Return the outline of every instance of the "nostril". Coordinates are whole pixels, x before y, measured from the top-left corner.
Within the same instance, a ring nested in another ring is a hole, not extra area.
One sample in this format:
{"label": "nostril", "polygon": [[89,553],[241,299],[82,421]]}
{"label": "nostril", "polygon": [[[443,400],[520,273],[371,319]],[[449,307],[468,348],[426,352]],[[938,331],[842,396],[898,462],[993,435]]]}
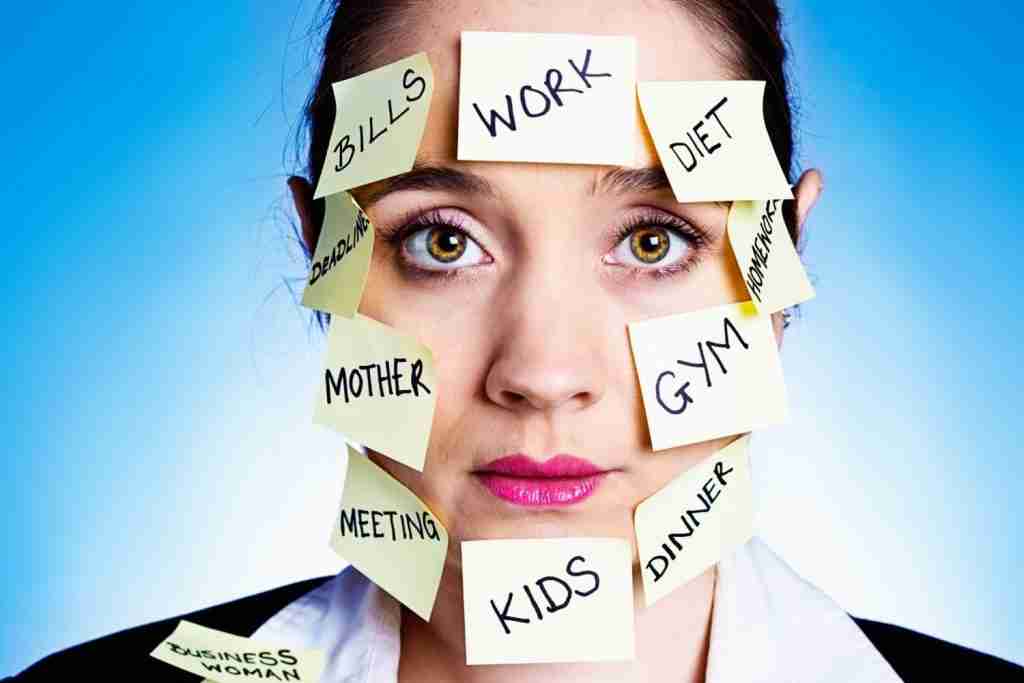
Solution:
{"label": "nostril", "polygon": [[506,402],[511,406],[517,406],[525,402],[526,398],[524,395],[515,392],[508,391],[504,392]]}
{"label": "nostril", "polygon": [[[484,387],[485,393],[489,401],[508,410],[521,411],[535,410],[548,412],[557,410],[573,412],[585,408],[599,400],[601,392],[596,384],[598,379],[592,372],[594,367],[578,362],[569,362],[560,357],[542,358],[540,362],[532,364],[514,362],[510,354],[500,359],[490,368]],[[523,357],[525,351],[517,356]],[[571,360],[579,361],[578,357]]]}

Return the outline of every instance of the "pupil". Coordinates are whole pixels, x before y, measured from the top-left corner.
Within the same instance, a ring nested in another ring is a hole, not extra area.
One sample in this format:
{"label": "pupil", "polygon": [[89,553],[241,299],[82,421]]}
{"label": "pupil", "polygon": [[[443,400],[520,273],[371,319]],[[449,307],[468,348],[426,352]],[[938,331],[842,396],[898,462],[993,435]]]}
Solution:
{"label": "pupil", "polygon": [[441,239],[442,249],[449,251],[454,250],[458,248],[458,238],[450,231],[446,231]]}

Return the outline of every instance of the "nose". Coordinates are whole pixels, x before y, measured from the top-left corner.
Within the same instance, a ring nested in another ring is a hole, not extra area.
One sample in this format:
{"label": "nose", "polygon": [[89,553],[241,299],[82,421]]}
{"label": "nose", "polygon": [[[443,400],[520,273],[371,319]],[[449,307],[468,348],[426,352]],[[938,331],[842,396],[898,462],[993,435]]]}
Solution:
{"label": "nose", "polygon": [[566,286],[565,274],[556,268],[541,274],[536,268],[524,273],[497,310],[495,329],[498,336],[492,363],[486,377],[486,394],[493,403],[517,412],[572,412],[582,410],[599,401],[605,391],[607,372],[603,342],[609,337],[603,329],[601,310],[595,310],[596,300],[588,300],[582,291]]}

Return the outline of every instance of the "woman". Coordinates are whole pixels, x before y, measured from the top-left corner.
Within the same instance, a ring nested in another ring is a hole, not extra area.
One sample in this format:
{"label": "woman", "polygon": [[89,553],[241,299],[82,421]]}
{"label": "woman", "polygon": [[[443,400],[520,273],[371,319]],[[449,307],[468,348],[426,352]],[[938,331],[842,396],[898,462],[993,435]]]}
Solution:
{"label": "woman", "polygon": [[[418,338],[430,349],[454,349],[438,365],[438,397],[424,473],[372,453],[374,460],[424,501],[446,526],[451,538],[447,563],[430,622],[422,621],[352,569],[98,639],[45,658],[14,679],[31,681],[102,672],[116,660],[141,680],[188,680],[188,675],[147,656],[182,618],[220,630],[328,652],[324,681],[450,680],[857,681],[923,680],[935,664],[967,667],[973,678],[1008,679],[1024,671],[1015,665],[898,627],[852,619],[755,539],[651,607],[636,606],[636,658],[627,662],[466,667],[459,542],[466,539],[610,536],[633,539],[632,514],[637,504],[730,441],[726,438],[651,453],[626,333],[627,322],[748,299],[725,234],[728,205],[675,203],[652,147],[642,146],[645,173],[595,166],[456,161],[459,35],[464,30],[583,33],[636,36],[640,80],[766,80],[766,122],[780,163],[788,175],[793,165],[793,140],[778,11],[773,0],[657,0],[626,2],[503,3],[496,0],[426,2],[342,1],[327,31],[321,75],[309,102],[309,173],[289,180],[307,252],[314,252],[323,218],[323,202],[312,199],[335,115],[330,84],[424,50],[434,68],[435,88],[415,170],[353,191],[375,226],[377,241],[360,311]],[[539,461],[563,450],[581,454],[602,472],[597,485],[572,495],[551,497],[537,481],[506,482],[490,463],[502,454],[522,452]],[[795,242],[823,188],[820,172],[803,172],[784,211]],[[780,313],[773,323],[780,344],[785,324]]]}

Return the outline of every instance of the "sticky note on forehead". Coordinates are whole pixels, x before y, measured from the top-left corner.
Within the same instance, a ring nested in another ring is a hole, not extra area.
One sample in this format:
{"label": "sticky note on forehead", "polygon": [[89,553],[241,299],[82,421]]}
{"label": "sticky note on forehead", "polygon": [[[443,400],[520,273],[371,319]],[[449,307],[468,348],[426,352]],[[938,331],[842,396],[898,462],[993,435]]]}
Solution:
{"label": "sticky note on forehead", "polygon": [[349,447],[347,471],[341,503],[334,521],[330,542],[331,548],[363,574],[425,620],[429,620],[445,562],[449,534],[425,505],[400,482],[359,452]]}
{"label": "sticky note on forehead", "polygon": [[373,228],[368,218],[348,192],[340,192],[327,197],[324,221],[312,262],[311,270],[302,299],[303,306],[330,313],[350,317],[356,312],[362,295],[371,261],[374,238]]}
{"label": "sticky note on forehead", "polygon": [[552,538],[532,539],[468,541],[462,543],[463,591],[467,664],[627,660],[634,657],[634,626],[631,549],[627,540],[614,538]]}
{"label": "sticky note on forehead", "polygon": [[780,200],[750,202],[738,201],[732,203],[728,219],[727,230],[730,242],[749,294],[759,312],[770,314],[810,299],[814,296],[814,291],[783,219]]}
{"label": "sticky note on forehead", "polygon": [[278,646],[223,632],[181,619],[173,632],[149,654],[155,658],[189,672],[223,683],[256,679],[316,683],[320,678],[324,665],[324,653],[318,650],[302,650]]}
{"label": "sticky note on forehead", "polygon": [[328,333],[325,366],[314,412],[314,422],[337,430],[350,439],[417,470],[423,469],[432,423],[437,393],[435,370],[431,351],[414,339],[389,326],[357,313],[353,318],[332,317]]}
{"label": "sticky note on forehead", "polygon": [[693,202],[792,198],[792,193],[768,135],[763,114],[764,81],[645,81],[638,83],[637,90],[644,118],[677,201]]}
{"label": "sticky note on forehead", "polygon": [[458,160],[545,162],[632,165],[640,128],[635,97],[635,41],[633,37],[467,31],[462,33],[459,90]]}
{"label": "sticky note on forehead", "polygon": [[697,576],[751,538],[753,531],[753,497],[748,453],[749,435],[745,435],[682,474],[652,496],[640,503],[635,510],[634,519],[646,604],[650,605]]}
{"label": "sticky note on forehead", "polygon": [[760,315],[750,301],[637,322],[627,326],[653,449],[659,450],[745,432],[785,421],[787,414],[786,391],[776,342],[769,315]]}
{"label": "sticky note on forehead", "polygon": [[433,91],[433,73],[426,53],[422,52],[388,65],[333,84],[336,111],[334,123],[324,163],[314,196],[318,198],[406,172],[412,168],[425,127]]}

